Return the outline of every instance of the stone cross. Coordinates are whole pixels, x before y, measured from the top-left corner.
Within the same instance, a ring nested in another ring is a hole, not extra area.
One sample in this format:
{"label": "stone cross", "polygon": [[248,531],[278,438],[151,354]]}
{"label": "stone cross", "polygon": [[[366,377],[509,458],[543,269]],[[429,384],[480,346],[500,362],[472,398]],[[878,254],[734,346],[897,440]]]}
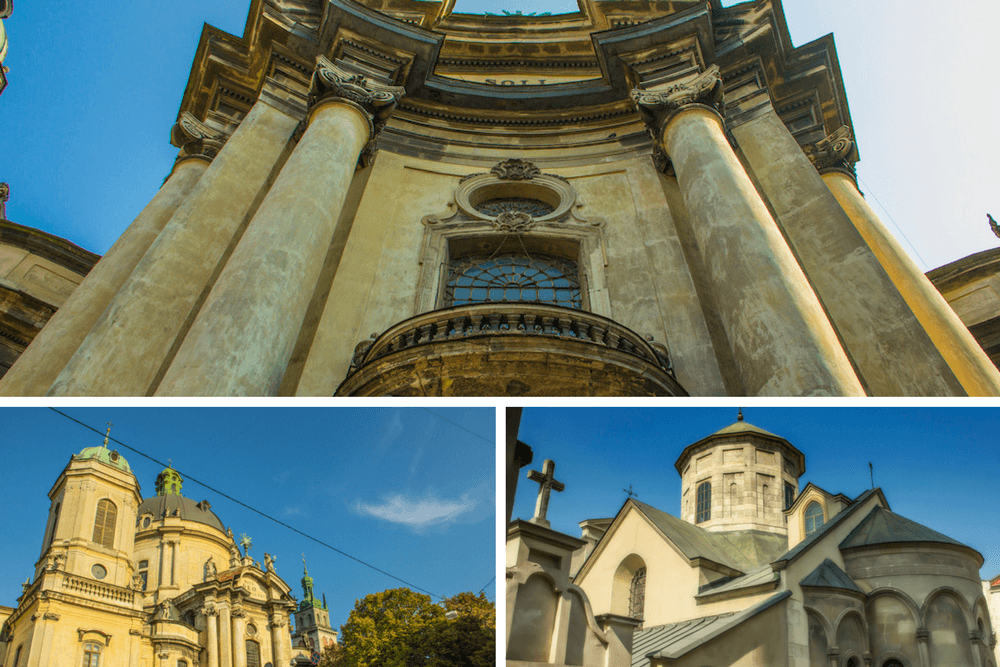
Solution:
{"label": "stone cross", "polygon": [[562,492],[565,487],[564,483],[554,480],[554,473],[555,465],[553,461],[546,459],[543,463],[543,472],[531,471],[527,473],[528,479],[539,483],[540,487],[534,516],[530,521],[538,525],[549,527],[549,523],[546,517],[551,490]]}

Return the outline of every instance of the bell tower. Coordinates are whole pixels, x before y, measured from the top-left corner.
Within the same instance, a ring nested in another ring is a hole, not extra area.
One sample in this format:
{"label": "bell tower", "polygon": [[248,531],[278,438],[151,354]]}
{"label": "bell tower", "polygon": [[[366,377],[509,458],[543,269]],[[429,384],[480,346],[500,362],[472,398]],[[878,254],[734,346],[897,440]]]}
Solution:
{"label": "bell tower", "polygon": [[43,539],[40,558],[36,566],[36,579],[46,570],[58,570],[83,578],[123,587],[131,586],[133,571],[132,559],[137,508],[142,499],[138,482],[124,457],[107,447],[110,424],[102,446],[84,448],[79,454],[73,455],[50,491],[50,512]]}

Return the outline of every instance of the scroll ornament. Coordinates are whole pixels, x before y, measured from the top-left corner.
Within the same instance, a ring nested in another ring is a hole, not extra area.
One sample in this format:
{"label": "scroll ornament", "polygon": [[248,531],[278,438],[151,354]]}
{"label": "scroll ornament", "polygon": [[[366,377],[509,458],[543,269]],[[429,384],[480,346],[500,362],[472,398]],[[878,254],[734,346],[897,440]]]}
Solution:
{"label": "scroll ornament", "polygon": [[338,97],[355,103],[367,112],[373,125],[373,136],[379,132],[391,115],[398,101],[405,93],[404,87],[387,85],[376,82],[360,74],[354,74],[333,63],[323,55],[318,55],[309,100],[310,108],[321,100],[330,96]]}
{"label": "scroll ornament", "polygon": [[828,136],[814,144],[808,145],[803,149],[817,170],[821,172],[833,170],[846,172],[853,177],[855,172],[853,163],[850,159],[856,148],[851,130],[847,125],[843,125]]}
{"label": "scroll ornament", "polygon": [[675,84],[662,89],[654,90],[633,89],[629,95],[636,105],[641,118],[656,132],[661,132],[670,118],[685,107],[695,104],[708,107],[716,111],[720,116],[724,115],[725,106],[724,101],[723,84],[718,65],[712,65],[707,70],[691,81]]}
{"label": "scroll ornament", "polygon": [[202,156],[212,159],[217,156],[228,137],[206,125],[189,112],[185,110],[171,129],[170,143],[181,149],[177,159],[193,156]]}

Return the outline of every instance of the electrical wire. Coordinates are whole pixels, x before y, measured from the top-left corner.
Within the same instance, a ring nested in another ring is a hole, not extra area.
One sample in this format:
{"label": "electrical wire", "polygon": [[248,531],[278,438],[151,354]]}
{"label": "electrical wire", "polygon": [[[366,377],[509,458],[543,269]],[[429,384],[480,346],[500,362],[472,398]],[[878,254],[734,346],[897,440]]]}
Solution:
{"label": "electrical wire", "polygon": [[426,411],[442,420],[447,422],[452,425],[492,445],[495,445],[495,441],[486,438],[436,413],[426,408],[420,408]]}
{"label": "electrical wire", "polygon": [[925,271],[930,268],[926,262],[919,253],[914,245],[905,234],[902,229],[893,218],[888,210],[877,197],[870,187],[858,176],[859,183],[871,194],[873,199],[877,202],[899,233],[910,247],[915,255],[920,261],[923,266]]}
{"label": "electrical wire", "polygon": [[129,445],[73,417],[53,407],[49,407],[52,411],[74,422],[163,467],[171,467],[188,480],[197,484],[227,499],[308,539],[383,575],[402,583],[411,588],[443,600],[446,598],[437,594],[415,585],[380,568],[347,553],[282,521],[243,502],[182,471],[178,470],[171,465],[164,463]]}

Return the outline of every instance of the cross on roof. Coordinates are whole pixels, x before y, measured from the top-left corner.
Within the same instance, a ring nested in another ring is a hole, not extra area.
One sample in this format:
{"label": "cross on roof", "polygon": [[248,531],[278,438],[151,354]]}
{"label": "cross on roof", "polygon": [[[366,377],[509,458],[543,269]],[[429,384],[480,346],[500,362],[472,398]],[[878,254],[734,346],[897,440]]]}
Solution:
{"label": "cross on roof", "polygon": [[108,445],[110,432],[111,428],[114,424],[110,422],[106,422],[107,426],[108,426],[105,438],[104,437],[103,446],[106,448]]}
{"label": "cross on roof", "polygon": [[543,463],[543,472],[531,471],[527,473],[528,480],[539,482],[540,486],[536,504],[535,515],[530,521],[538,525],[549,527],[549,523],[546,518],[551,489],[560,492],[566,487],[563,483],[555,480],[554,475],[555,465],[553,461],[546,459]]}

